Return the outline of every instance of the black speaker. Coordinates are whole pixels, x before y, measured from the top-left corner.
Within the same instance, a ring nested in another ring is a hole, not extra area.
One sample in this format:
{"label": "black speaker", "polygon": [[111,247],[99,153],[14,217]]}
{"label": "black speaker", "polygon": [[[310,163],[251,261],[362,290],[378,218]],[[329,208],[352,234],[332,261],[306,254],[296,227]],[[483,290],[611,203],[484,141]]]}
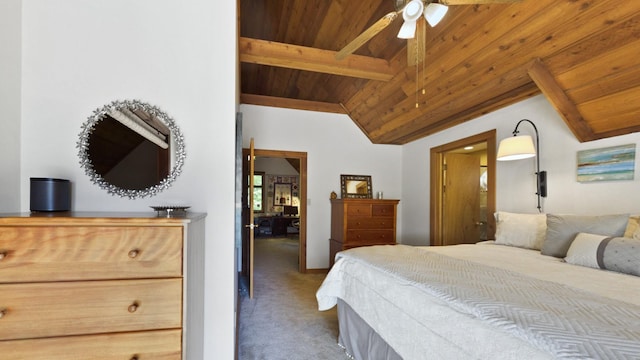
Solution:
{"label": "black speaker", "polygon": [[30,178],[30,210],[36,212],[40,211],[44,212],[65,211],[71,211],[71,186],[69,180],[52,178]]}

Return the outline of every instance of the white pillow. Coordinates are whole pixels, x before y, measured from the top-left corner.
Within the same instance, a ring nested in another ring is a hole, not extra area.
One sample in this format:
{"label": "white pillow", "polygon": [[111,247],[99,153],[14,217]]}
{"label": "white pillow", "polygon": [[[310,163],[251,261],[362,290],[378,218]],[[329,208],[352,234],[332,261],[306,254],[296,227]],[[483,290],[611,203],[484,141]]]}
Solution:
{"label": "white pillow", "polygon": [[495,213],[496,225],[496,236],[495,243],[498,244],[537,250],[541,249],[545,239],[546,229],[546,214],[524,214],[504,212],[499,211]]}
{"label": "white pillow", "polygon": [[589,267],[599,269],[600,267],[597,260],[597,251],[602,241],[608,237],[608,236],[584,233],[579,233],[572,242],[565,258],[566,262],[571,264]]}

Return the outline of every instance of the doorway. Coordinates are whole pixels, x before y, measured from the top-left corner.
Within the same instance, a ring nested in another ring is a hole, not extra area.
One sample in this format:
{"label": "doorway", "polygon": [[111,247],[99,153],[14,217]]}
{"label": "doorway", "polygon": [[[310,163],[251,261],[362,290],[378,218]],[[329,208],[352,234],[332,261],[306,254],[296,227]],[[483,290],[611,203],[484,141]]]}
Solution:
{"label": "doorway", "polygon": [[[281,216],[276,216],[269,219],[269,230],[260,229],[260,224],[257,224],[256,232],[267,231],[271,236],[274,229],[281,236],[279,228],[283,219],[298,217],[295,225],[298,242],[298,271],[301,273],[306,273],[306,210],[307,166],[307,153],[291,151],[254,149],[254,158],[266,158],[283,159],[289,162],[298,172],[298,178],[297,189],[288,186],[285,192],[293,196],[297,195],[299,202],[296,209],[297,215],[287,213],[294,209],[290,206],[279,206],[280,202],[280,197],[276,201],[275,196],[281,196],[281,192],[264,188],[264,206],[274,207],[276,209],[264,209],[268,212],[276,212]],[[242,218],[244,224],[248,224],[249,219],[248,204],[248,182],[249,176],[248,157],[249,149],[243,149],[243,159],[245,159],[243,169],[243,195]],[[243,240],[242,253],[242,275],[246,276],[248,273],[249,262],[248,243],[249,232],[255,229],[245,228],[242,235]],[[282,226],[285,237],[287,234],[287,228],[291,227],[291,221],[287,221],[289,223]],[[285,198],[286,204],[291,205],[288,198]],[[278,206],[270,206],[275,204],[276,202]]]}
{"label": "doorway", "polygon": [[430,156],[430,191],[431,195],[430,214],[430,245],[451,245],[463,243],[475,243],[479,241],[495,238],[495,220],[493,216],[495,204],[496,132],[492,130],[446,144],[431,149]]}

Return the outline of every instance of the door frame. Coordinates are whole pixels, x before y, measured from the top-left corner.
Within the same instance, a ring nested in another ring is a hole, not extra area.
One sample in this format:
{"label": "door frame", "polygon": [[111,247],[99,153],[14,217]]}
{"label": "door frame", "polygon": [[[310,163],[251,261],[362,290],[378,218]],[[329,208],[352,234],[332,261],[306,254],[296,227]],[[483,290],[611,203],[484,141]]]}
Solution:
{"label": "door frame", "polygon": [[491,130],[435,147],[430,148],[430,245],[435,246],[442,245],[442,222],[443,188],[444,184],[442,175],[444,167],[444,155],[448,152],[462,147],[484,142],[487,144],[487,223],[487,239],[494,239],[496,224],[493,216],[496,206],[496,141],[496,129]]}
{"label": "door frame", "polygon": [[254,157],[261,157],[280,158],[285,159],[290,158],[300,160],[300,166],[299,195],[300,201],[299,218],[300,222],[299,229],[299,253],[298,255],[299,273],[307,273],[306,250],[306,246],[307,200],[307,153],[294,151],[278,150],[254,149]]}

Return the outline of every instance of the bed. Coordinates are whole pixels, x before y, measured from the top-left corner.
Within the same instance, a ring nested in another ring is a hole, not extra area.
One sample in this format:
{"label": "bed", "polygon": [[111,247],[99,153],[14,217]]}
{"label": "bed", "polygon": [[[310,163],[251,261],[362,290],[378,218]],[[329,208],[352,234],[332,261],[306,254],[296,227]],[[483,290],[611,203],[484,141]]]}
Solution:
{"label": "bed", "polygon": [[316,294],[320,311],[338,306],[339,326],[339,344],[354,359],[640,359],[640,231],[636,229],[639,219],[623,215],[607,217],[581,217],[500,213],[495,240],[478,244],[431,247],[392,245],[355,248],[338,253],[334,265]]}

